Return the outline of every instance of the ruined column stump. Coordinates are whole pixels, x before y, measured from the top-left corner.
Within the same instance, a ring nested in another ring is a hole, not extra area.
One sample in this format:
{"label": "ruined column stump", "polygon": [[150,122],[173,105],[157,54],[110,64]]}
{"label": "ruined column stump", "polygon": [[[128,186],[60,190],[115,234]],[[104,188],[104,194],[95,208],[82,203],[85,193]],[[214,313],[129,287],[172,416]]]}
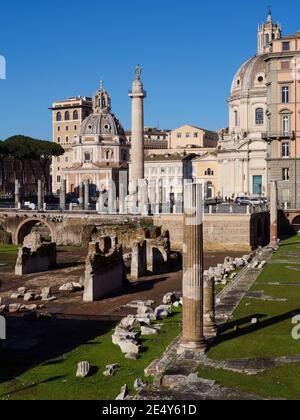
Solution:
{"label": "ruined column stump", "polygon": [[203,197],[203,190],[201,184],[187,184],[185,188],[184,219],[184,239],[183,262],[183,336],[178,351],[179,354],[189,352],[204,353],[206,349],[206,345],[203,333]]}
{"label": "ruined column stump", "polygon": [[209,276],[204,276],[204,334],[205,337],[217,337],[217,326],[215,320],[215,277],[207,275]]}

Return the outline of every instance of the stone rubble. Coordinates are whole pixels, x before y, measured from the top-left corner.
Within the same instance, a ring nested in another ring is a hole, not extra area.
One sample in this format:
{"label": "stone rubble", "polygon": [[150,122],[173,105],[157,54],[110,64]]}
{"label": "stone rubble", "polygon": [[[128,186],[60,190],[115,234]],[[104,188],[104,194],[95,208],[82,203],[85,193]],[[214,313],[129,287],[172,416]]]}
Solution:
{"label": "stone rubble", "polygon": [[147,385],[144,381],[140,379],[136,379],[134,383],[134,389],[138,392]]}
{"label": "stone rubble", "polygon": [[124,401],[129,394],[127,385],[124,385],[121,389],[121,391],[119,395],[117,396],[115,400],[118,401]]}
{"label": "stone rubble", "polygon": [[86,378],[89,374],[90,370],[90,366],[88,362],[84,361],[85,362],[80,362],[78,365],[76,376],[78,378]]}
{"label": "stone rubble", "polygon": [[114,376],[115,369],[119,367],[119,365],[117,364],[111,364],[113,365],[108,365],[107,364],[106,369],[103,373],[103,375],[107,377],[111,377]]}

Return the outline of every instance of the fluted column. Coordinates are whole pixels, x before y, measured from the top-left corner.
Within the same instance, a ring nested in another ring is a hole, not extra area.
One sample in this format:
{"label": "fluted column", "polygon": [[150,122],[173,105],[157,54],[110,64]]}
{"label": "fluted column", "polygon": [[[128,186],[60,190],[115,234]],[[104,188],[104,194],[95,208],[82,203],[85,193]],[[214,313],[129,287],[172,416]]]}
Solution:
{"label": "fluted column", "polygon": [[278,245],[278,190],[277,181],[271,181],[270,186],[270,243],[273,247]]}
{"label": "fluted column", "polygon": [[217,328],[215,320],[215,277],[208,275],[204,277],[204,337],[215,337],[217,334]]}
{"label": "fluted column", "polygon": [[206,348],[203,332],[203,193],[201,184],[187,184],[185,187],[184,212],[184,239],[183,262],[183,335],[179,350],[179,354],[186,351],[204,352]]}

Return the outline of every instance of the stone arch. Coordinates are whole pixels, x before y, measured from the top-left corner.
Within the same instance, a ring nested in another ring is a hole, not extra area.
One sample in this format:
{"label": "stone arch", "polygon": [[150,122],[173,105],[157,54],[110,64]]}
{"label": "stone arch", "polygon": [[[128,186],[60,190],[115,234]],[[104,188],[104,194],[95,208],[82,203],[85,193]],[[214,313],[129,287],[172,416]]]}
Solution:
{"label": "stone arch", "polygon": [[36,219],[27,219],[22,222],[17,228],[14,237],[14,244],[18,245],[23,243],[24,239],[31,231],[34,226],[40,223],[46,225],[49,230],[52,241],[55,241],[54,234],[53,230],[49,223],[44,220],[38,219],[34,218]]}
{"label": "stone arch", "polygon": [[292,221],[292,227],[295,232],[296,233],[300,234],[300,215],[297,215]]}

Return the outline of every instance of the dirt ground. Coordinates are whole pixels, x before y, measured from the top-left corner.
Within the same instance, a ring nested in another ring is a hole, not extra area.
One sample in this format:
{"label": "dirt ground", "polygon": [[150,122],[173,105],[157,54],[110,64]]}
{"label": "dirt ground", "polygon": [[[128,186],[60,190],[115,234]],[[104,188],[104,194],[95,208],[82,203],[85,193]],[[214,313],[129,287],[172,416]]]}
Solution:
{"label": "dirt ground", "polygon": [[[53,295],[57,297],[57,300],[46,305],[46,311],[59,316],[72,316],[76,315],[84,317],[98,318],[117,320],[124,315],[127,315],[128,311],[124,306],[134,300],[153,300],[158,304],[160,304],[164,295],[171,291],[176,291],[181,292],[182,288],[182,271],[168,274],[144,277],[138,281],[130,281],[127,287],[115,294],[98,302],[90,303],[83,303],[82,298],[83,292],[71,293],[63,293],[58,290],[61,285],[68,282],[77,282],[84,277],[84,269],[85,249],[78,248],[70,250],[59,250],[58,255],[58,265],[56,269],[49,272],[27,275],[20,277],[15,276],[12,266],[0,267],[0,274],[1,283],[0,294],[2,300],[2,304],[17,303],[10,299],[11,294],[17,291],[18,288],[24,286],[28,289],[39,292],[42,287],[51,286]],[[239,254],[227,253],[205,253],[205,269],[223,262],[226,256],[236,256]],[[43,302],[34,302],[40,304]]]}

